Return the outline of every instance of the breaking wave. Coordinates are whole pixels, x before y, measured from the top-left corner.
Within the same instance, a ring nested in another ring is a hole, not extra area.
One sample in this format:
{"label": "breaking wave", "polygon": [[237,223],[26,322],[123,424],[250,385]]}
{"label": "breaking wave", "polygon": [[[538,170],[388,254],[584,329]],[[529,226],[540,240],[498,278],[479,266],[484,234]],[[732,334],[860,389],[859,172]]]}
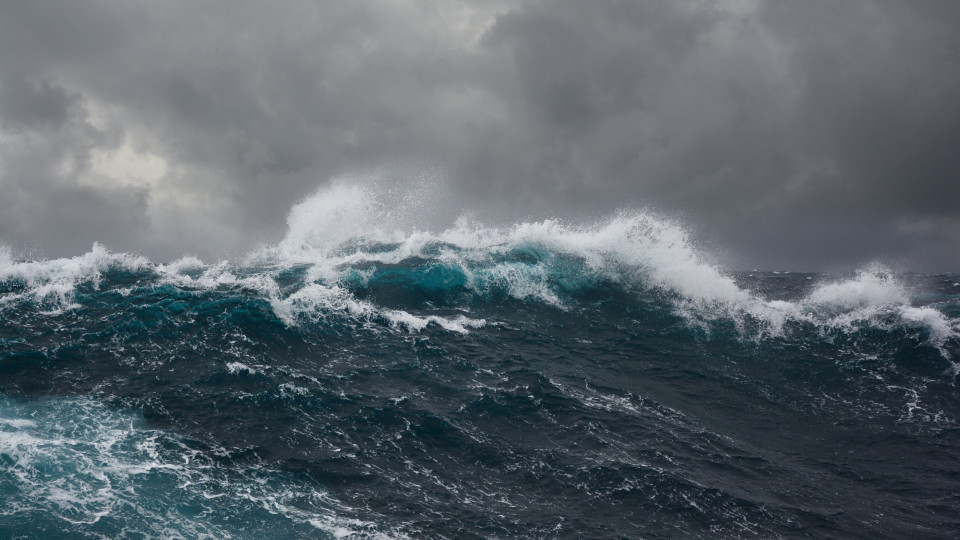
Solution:
{"label": "breaking wave", "polygon": [[[98,290],[106,273],[117,272],[137,278],[133,287],[171,285],[186,291],[238,290],[251,292],[267,300],[275,316],[288,325],[315,324],[342,318],[416,333],[431,325],[463,334],[488,322],[468,315],[473,304],[511,300],[540,303],[562,310],[576,310],[590,293],[628,294],[641,301],[656,300],[692,325],[709,332],[712,322],[732,322],[744,338],[781,337],[790,326],[805,326],[821,333],[852,332],[865,328],[921,327],[937,348],[958,336],[960,322],[930,305],[915,305],[906,286],[887,268],[873,263],[847,278],[819,276],[803,296],[789,300],[771,299],[739,285],[736,278],[703,260],[680,224],[645,212],[621,213],[593,223],[571,225],[558,220],[520,223],[504,227],[486,226],[463,218],[446,230],[432,232],[392,221],[404,210],[383,203],[375,191],[345,183],[336,183],[295,206],[288,217],[288,233],[278,244],[257,250],[240,263],[207,264],[188,256],[168,264],[155,264],[138,255],[111,252],[99,244],[80,257],[39,261],[16,261],[8,248],[0,251],[0,308],[31,302],[51,315],[80,307],[74,293],[79,285]],[[446,313],[424,315],[378,305],[375,298],[396,296],[388,288],[418,292],[422,297],[412,305],[420,312],[426,304],[446,306]]]}

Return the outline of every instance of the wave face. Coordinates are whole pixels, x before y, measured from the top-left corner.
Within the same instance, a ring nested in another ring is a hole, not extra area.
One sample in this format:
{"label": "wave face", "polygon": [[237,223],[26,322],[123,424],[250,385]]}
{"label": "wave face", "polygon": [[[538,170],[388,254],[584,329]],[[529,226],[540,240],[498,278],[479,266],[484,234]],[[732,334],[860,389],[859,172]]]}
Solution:
{"label": "wave face", "polygon": [[766,272],[725,273],[702,258],[681,226],[646,212],[623,213],[588,225],[547,221],[492,228],[463,218],[446,231],[416,229],[416,208],[342,182],[292,208],[287,237],[236,262],[209,264],[188,256],[164,265],[95,245],[87,255],[66,259],[27,261],[0,250],[0,535],[95,537],[475,537],[479,538],[736,536],[947,537],[959,529],[960,407],[956,383],[960,350],[960,275],[898,275],[876,264],[849,276]]}

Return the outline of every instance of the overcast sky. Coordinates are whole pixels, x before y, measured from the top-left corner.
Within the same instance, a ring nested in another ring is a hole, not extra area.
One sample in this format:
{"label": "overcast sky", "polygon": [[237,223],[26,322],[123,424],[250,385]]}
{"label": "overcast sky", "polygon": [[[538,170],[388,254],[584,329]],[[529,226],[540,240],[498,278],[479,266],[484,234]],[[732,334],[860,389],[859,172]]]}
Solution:
{"label": "overcast sky", "polygon": [[880,259],[900,269],[960,271],[960,3],[955,0],[505,1],[490,0],[140,1],[65,0],[0,2],[0,242],[54,256],[77,255],[99,240],[112,250],[137,251],[162,262],[189,252],[207,258],[240,254],[258,242],[279,240],[290,206],[337,177],[377,174],[403,182],[424,174],[444,184],[450,206],[505,219],[598,215],[626,207],[648,207],[684,221],[698,241],[726,259],[728,268],[843,269]]}

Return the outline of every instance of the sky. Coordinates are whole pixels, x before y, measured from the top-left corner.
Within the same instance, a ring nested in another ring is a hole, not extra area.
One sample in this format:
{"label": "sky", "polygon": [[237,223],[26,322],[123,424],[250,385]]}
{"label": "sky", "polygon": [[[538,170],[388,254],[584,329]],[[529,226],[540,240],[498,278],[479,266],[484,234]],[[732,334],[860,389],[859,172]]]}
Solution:
{"label": "sky", "polygon": [[437,216],[467,212],[488,220],[585,219],[632,208],[648,209],[684,223],[697,243],[733,268],[845,271],[876,260],[905,271],[960,271],[960,2],[953,0],[675,0],[500,0],[127,1],[67,0],[0,3],[0,243],[43,256],[73,256],[89,250],[93,242],[165,261],[190,253],[207,259],[233,256],[282,236],[290,206],[339,178],[401,185],[426,178],[445,193]]}

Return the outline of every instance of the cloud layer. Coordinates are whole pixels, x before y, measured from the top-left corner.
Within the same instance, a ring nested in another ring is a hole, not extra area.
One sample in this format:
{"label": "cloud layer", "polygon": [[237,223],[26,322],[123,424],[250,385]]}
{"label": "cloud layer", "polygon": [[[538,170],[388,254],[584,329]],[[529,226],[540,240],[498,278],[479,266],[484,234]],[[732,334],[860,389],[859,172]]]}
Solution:
{"label": "cloud layer", "polygon": [[117,250],[137,250],[161,259],[191,252],[210,257],[235,254],[279,236],[289,207],[334,177],[373,170],[399,181],[422,174],[442,175],[453,207],[492,217],[587,216],[629,206],[650,206],[690,223],[699,238],[730,257],[729,266],[833,270],[880,258],[909,269],[960,269],[960,32],[960,5],[952,1],[602,1],[463,2],[351,0],[293,1],[275,5],[251,2],[88,2],[13,2],[0,5],[0,241],[57,255],[76,254],[98,240]]}

